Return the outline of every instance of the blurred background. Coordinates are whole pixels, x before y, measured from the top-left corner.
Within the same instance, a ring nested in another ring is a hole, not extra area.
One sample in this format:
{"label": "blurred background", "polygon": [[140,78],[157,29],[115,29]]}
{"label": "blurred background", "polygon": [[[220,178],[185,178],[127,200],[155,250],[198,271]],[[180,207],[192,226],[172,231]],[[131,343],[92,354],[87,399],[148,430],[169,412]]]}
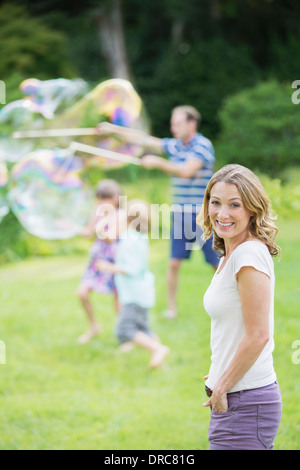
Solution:
{"label": "blurred background", "polygon": [[18,86],[22,80],[31,76],[42,79],[61,77],[70,78],[79,76],[90,82],[98,83],[107,78],[117,77],[132,80],[143,99],[151,117],[154,135],[165,135],[169,130],[169,110],[180,101],[192,103],[201,110],[203,117],[203,131],[215,140],[222,128],[222,120],[219,112],[226,99],[246,88],[255,88],[261,81],[270,83],[289,83],[296,79],[299,71],[298,54],[300,4],[295,0],[189,0],[185,2],[178,0],[153,0],[147,3],[136,0],[88,0],[84,3],[79,1],[37,0],[33,2],[24,0],[0,1],[1,48],[0,75],[7,85],[7,101],[18,98]]}
{"label": "blurred background", "polygon": [[[136,0],[97,0],[77,1],[35,0],[0,1],[0,78],[6,85],[6,103],[20,99],[22,95],[19,86],[22,81],[30,77],[46,80],[62,77],[69,79],[80,77],[88,83],[91,89],[102,81],[115,77],[130,80],[141,97],[148,115],[152,134],[159,137],[170,136],[169,121],[171,108],[182,103],[193,104],[202,114],[201,132],[214,142],[217,158],[217,168],[228,162],[241,163],[273,179],[270,190],[277,202],[284,199],[284,210],[299,210],[299,188],[294,186],[299,180],[300,109],[292,100],[292,83],[300,77],[299,60],[300,34],[299,30],[300,6],[298,0],[189,0],[185,2],[178,0],[154,0],[147,2]],[[0,256],[0,262],[24,257],[34,248],[36,254],[68,249],[57,243],[53,246],[40,240],[31,242],[31,236],[25,233],[10,213],[2,223],[0,239],[5,247]],[[136,179],[140,171],[131,166],[112,176],[127,181]],[[286,193],[283,186],[287,181],[292,185]],[[94,181],[102,175],[94,173]]]}
{"label": "blurred background", "polygon": [[[19,84],[32,77],[42,80],[83,78],[91,91],[101,82],[114,78],[129,80],[141,98],[148,118],[151,134],[158,137],[170,137],[169,123],[171,108],[183,104],[193,104],[203,116],[200,131],[213,142],[216,152],[216,169],[231,161],[248,166],[260,176],[278,216],[279,233],[278,242],[283,252],[281,263],[276,263],[276,368],[283,393],[284,413],[276,444],[278,449],[299,449],[300,416],[299,401],[299,351],[292,348],[300,338],[299,309],[300,159],[300,85],[291,86],[300,78],[300,4],[298,0],[63,0],[0,0],[0,82],[5,84],[6,105],[23,98]],[[110,300],[98,300],[97,306],[104,334],[85,349],[78,347],[76,339],[86,325],[76,297],[76,290],[87,260],[90,241],[77,237],[67,240],[48,240],[36,237],[25,230],[11,210],[7,212],[0,225],[0,290],[1,314],[0,344],[6,344],[7,366],[1,366],[0,393],[3,411],[0,425],[1,449],[91,449],[207,449],[208,412],[200,404],[205,401],[202,376],[207,373],[210,361],[209,341],[210,322],[202,307],[202,298],[213,274],[197,253],[183,269],[179,299],[180,321],[171,325],[160,315],[165,306],[165,273],[168,260],[169,240],[151,240],[151,267],[157,279],[157,304],[153,312],[154,328],[172,350],[168,368],[150,376],[145,370],[145,357],[136,351],[129,357],[118,357],[113,331],[115,321]],[[140,197],[158,205],[170,201],[169,177],[155,170],[150,172],[132,165],[117,169],[89,168],[83,177],[94,187],[103,176],[119,181],[128,197]],[[0,138],[8,129],[0,121]],[[1,96],[0,113],[5,105]]]}

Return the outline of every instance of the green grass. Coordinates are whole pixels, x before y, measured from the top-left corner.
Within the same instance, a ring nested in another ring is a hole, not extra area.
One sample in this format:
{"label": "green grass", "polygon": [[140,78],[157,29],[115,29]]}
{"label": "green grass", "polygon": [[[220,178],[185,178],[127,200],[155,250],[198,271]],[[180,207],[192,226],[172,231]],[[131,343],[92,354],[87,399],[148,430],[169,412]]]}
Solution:
{"label": "green grass", "polygon": [[[86,329],[86,322],[75,294],[78,283],[86,262],[86,256],[68,256],[43,259],[32,259],[0,268],[1,331],[0,338],[6,344],[6,365],[0,365],[0,394],[1,400],[0,449],[160,449],[208,449],[207,431],[210,411],[200,405],[205,401],[202,376],[208,372],[210,357],[209,341],[210,327],[209,316],[204,312],[202,300],[212,274],[210,267],[204,263],[201,253],[195,251],[191,261],[184,264],[181,274],[179,301],[179,319],[171,322],[160,315],[165,306],[166,294],[165,273],[169,247],[167,240],[151,241],[151,268],[157,278],[157,303],[152,312],[152,326],[163,342],[171,347],[171,353],[164,368],[150,372],[146,369],[149,359],[148,352],[136,349],[124,356],[117,352],[117,343],[114,336],[115,316],[111,297],[96,295],[93,298],[103,330],[101,337],[84,346],[77,345],[77,337]],[[292,363],[292,342],[300,338],[299,299],[300,257],[298,247],[299,243],[300,223],[281,221],[278,241],[284,251],[280,264],[275,261],[276,277],[276,335],[275,365],[282,391],[284,404],[283,418],[276,440],[276,449],[300,449],[300,419],[300,366]]]}

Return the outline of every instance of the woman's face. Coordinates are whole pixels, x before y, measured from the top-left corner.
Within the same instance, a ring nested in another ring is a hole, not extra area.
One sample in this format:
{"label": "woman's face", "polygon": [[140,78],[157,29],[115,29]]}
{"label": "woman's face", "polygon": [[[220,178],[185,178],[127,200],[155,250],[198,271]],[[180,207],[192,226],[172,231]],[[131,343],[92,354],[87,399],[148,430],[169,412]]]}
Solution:
{"label": "woman's face", "polygon": [[211,189],[209,205],[209,215],[213,229],[218,236],[224,240],[225,244],[238,244],[247,238],[248,234],[249,218],[254,214],[244,206],[241,196],[236,185],[223,182],[218,182]]}

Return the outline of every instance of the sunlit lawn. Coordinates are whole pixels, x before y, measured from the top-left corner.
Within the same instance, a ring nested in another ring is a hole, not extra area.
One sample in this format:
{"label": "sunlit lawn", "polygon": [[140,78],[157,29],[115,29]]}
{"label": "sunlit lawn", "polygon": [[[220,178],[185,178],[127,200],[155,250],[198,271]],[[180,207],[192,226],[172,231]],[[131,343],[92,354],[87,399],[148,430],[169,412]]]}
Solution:
{"label": "sunlit lawn", "polygon": [[[208,372],[210,357],[209,343],[210,321],[203,308],[202,299],[212,274],[210,267],[204,263],[201,253],[195,251],[191,260],[182,268],[179,299],[180,314],[176,322],[165,319],[160,315],[165,306],[166,292],[165,273],[168,256],[168,240],[156,240],[151,243],[151,268],[157,278],[157,303],[152,312],[153,327],[164,343],[170,346],[171,353],[164,368],[151,372],[147,370],[148,352],[136,349],[126,355],[118,353],[114,334],[115,316],[111,297],[94,296],[98,319],[103,328],[102,336],[85,346],[77,346],[77,337],[86,329],[86,322],[75,294],[78,283],[87,259],[81,255],[29,260],[0,268],[1,297],[0,339],[6,344],[6,365],[0,365],[1,383],[0,449],[208,449],[207,431],[210,411],[200,405],[205,401],[202,376]],[[300,223],[281,221],[279,241],[284,251],[280,264],[276,262],[276,337],[275,364],[284,400],[283,418],[276,441],[276,449],[300,449],[300,366],[292,363],[292,342],[300,338],[299,306],[300,290],[300,264],[299,243]]]}

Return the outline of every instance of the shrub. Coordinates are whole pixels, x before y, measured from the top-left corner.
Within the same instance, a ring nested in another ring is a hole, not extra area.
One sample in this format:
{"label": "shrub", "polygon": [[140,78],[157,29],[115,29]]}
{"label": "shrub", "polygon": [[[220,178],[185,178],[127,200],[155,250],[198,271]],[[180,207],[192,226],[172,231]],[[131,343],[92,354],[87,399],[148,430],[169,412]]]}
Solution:
{"label": "shrub", "polygon": [[229,163],[238,163],[246,166],[253,170],[259,170],[273,177],[281,177],[281,173],[286,167],[300,164],[300,155],[299,151],[300,141],[300,108],[291,101],[293,91],[290,84],[281,84],[275,81],[270,81],[256,85],[250,89],[246,89],[227,99],[220,112],[221,130],[216,146],[217,157],[220,164]]}
{"label": "shrub", "polygon": [[143,79],[140,85],[146,106],[151,115],[153,130],[154,135],[162,137],[170,134],[169,126],[170,114],[172,107],[183,104],[190,104],[199,109],[203,118],[200,131],[212,139],[219,132],[218,111],[223,100],[230,93],[234,93],[244,87],[248,87],[255,83],[258,77],[258,73],[253,61],[248,47],[240,45],[234,46],[219,38],[207,39],[209,40],[185,44],[186,50],[163,50],[160,64],[157,68],[154,75]]}
{"label": "shrub", "polygon": [[24,6],[7,3],[0,7],[0,42],[3,46],[3,51],[0,57],[0,79],[8,81],[12,74],[26,78],[33,76],[43,79],[52,78],[62,76],[66,78],[70,78],[77,75],[77,73],[68,57],[68,52],[67,39],[64,33],[56,31],[50,28],[40,20],[29,16]]}

